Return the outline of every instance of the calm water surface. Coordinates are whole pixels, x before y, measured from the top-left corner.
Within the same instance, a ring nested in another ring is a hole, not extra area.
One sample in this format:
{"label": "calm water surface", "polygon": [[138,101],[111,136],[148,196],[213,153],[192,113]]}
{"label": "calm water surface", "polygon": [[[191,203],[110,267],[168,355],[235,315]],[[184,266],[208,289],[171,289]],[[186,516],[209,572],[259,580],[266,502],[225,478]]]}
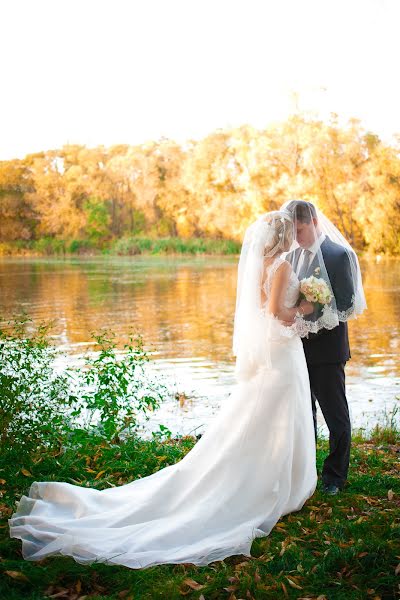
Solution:
{"label": "calm water surface", "polygon": [[[146,348],[153,350],[153,368],[166,375],[175,391],[185,391],[192,398],[182,403],[177,400],[166,401],[147,426],[154,429],[162,422],[174,432],[201,432],[232,391],[234,360],[231,352],[237,269],[237,257],[166,258],[162,257],[97,257],[66,259],[17,258],[0,260],[0,317],[3,322],[24,309],[36,320],[56,320],[52,331],[55,343],[65,351],[72,362],[95,344],[90,332],[100,332],[104,326],[112,329],[121,345],[127,341],[129,331],[136,329],[143,335]],[[369,428],[400,404],[400,365],[398,360],[400,324],[400,260],[361,260],[368,309],[361,317],[349,323],[352,358],[346,368],[348,397],[353,426]],[[323,418],[319,415],[321,431],[326,433]]]}

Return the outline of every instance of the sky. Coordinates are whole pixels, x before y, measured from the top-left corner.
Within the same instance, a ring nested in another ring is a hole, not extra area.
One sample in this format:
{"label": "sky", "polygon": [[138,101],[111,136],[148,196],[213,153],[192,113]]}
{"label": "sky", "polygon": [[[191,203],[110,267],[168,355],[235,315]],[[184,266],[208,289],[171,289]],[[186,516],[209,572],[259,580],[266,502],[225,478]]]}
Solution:
{"label": "sky", "polygon": [[248,124],[261,128],[286,118],[298,109],[325,119],[334,111],[344,124],[351,117],[360,119],[364,127],[391,144],[394,134],[400,134],[400,35],[400,0],[0,0],[0,59],[2,88],[0,92],[0,160],[22,158],[27,154],[74,143],[88,145],[138,144],[166,137],[179,141],[199,139],[216,130]]}

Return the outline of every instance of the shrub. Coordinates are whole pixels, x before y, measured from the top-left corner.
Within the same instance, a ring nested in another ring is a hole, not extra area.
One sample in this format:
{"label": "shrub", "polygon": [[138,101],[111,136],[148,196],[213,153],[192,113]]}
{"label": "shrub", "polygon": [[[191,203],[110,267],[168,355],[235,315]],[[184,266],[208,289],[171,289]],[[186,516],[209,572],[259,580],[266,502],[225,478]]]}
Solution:
{"label": "shrub", "polygon": [[63,240],[50,237],[45,237],[33,241],[32,248],[35,251],[43,255],[64,254],[66,249],[65,246],[65,241]]}
{"label": "shrub", "polygon": [[240,254],[241,244],[232,240],[197,238],[189,238],[169,237],[159,238],[129,237],[124,237],[115,241],[112,247],[112,252],[121,255],[135,255],[145,253],[156,254],[190,254],[194,255],[201,254]]}
{"label": "shrub", "polygon": [[26,323],[32,319],[24,317],[13,322],[13,331],[8,333],[0,328],[0,452],[3,459],[12,460],[15,455],[23,459],[41,447],[53,448],[59,444],[59,436],[63,434],[68,426],[65,408],[69,406],[69,384],[67,376],[56,374],[53,368],[55,349],[48,344],[46,334],[51,325],[40,324],[30,337],[24,337]]}
{"label": "shrub", "polygon": [[101,334],[91,334],[101,348],[97,356],[85,356],[84,361],[84,368],[69,369],[70,376],[74,381],[75,391],[72,396],[74,407],[71,415],[84,420],[84,429],[100,434],[109,441],[118,440],[119,433],[130,434],[136,432],[138,425],[137,416],[141,413],[148,417],[147,413],[158,408],[167,391],[166,387],[159,379],[151,378],[145,369],[145,365],[149,360],[148,354],[144,351],[142,337],[138,334],[135,339],[131,334],[128,343],[124,345],[125,352],[118,359],[113,332],[106,330]]}
{"label": "shrub", "polygon": [[70,241],[69,240],[67,247],[67,251],[72,254],[78,254],[86,251],[95,248],[95,243],[90,240],[80,239],[74,239]]}
{"label": "shrub", "polygon": [[159,378],[151,378],[144,368],[149,359],[143,348],[143,341],[140,335],[129,337],[129,343],[124,345],[124,350],[118,357],[113,332],[106,331],[92,335],[100,347],[99,353],[84,356],[84,365],[66,369],[60,374],[55,367],[55,360],[61,353],[49,343],[46,336],[52,324],[40,324],[28,337],[26,329],[30,318],[24,316],[9,323],[10,331],[0,329],[0,449],[2,460],[18,460],[23,463],[36,452],[75,444],[88,433],[96,434],[109,442],[118,442],[120,435],[134,434],[139,426],[138,415],[144,415],[148,419],[148,412],[157,409],[168,390]]}

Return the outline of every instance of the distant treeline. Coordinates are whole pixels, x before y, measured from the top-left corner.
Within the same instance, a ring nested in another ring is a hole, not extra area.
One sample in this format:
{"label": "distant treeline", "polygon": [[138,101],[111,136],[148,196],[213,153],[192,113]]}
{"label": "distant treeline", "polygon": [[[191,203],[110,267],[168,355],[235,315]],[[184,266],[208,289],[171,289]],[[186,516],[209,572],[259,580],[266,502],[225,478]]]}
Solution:
{"label": "distant treeline", "polygon": [[[399,147],[385,145],[377,135],[363,130],[358,120],[352,118],[346,126],[339,126],[337,116],[333,114],[329,123],[296,114],[284,122],[262,130],[246,125],[237,128],[218,130],[202,139],[181,144],[167,138],[135,146],[125,145],[90,148],[80,145],[66,145],[61,148],[28,155],[23,159],[0,161],[0,253],[26,248],[41,252],[59,249],[73,252],[80,248],[114,249],[123,253],[146,252],[146,242],[156,252],[155,239],[176,240],[163,245],[185,252],[185,244],[180,248],[176,238],[186,239],[190,251],[207,251],[207,246],[229,252],[239,247],[246,226],[261,213],[278,208],[289,198],[302,198],[315,202],[339,228],[356,249],[393,255],[400,254],[400,162]],[[196,248],[196,238],[205,241]],[[214,241],[225,242],[214,247]]]}

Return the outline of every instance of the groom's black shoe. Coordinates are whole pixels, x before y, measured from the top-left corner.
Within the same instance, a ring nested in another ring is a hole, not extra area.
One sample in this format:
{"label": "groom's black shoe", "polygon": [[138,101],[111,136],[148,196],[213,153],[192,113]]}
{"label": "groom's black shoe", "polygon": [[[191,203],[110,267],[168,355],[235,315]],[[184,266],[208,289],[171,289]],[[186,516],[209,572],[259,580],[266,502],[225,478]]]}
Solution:
{"label": "groom's black shoe", "polygon": [[330,495],[337,495],[341,490],[341,488],[340,488],[334,484],[330,483],[323,483],[322,486],[322,491],[327,494]]}

